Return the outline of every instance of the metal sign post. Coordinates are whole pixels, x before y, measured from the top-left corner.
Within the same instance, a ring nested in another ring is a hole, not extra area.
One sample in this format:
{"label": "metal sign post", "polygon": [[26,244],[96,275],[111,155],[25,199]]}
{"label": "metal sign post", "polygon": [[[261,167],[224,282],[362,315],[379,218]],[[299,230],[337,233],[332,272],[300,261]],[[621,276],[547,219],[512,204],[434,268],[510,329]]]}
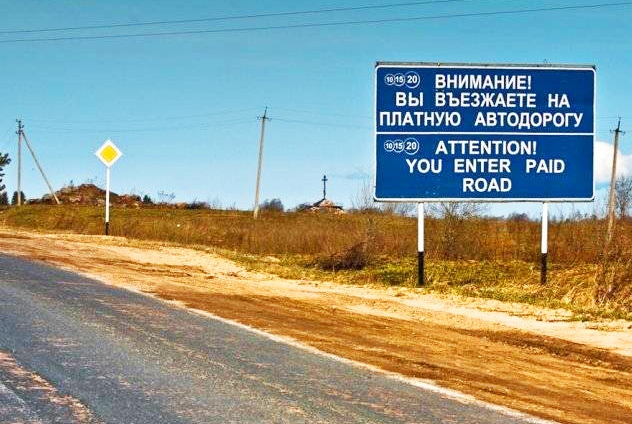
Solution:
{"label": "metal sign post", "polygon": [[547,278],[547,265],[548,243],[548,203],[544,202],[542,205],[542,215],[541,222],[542,220],[541,241],[541,284],[546,284]]}
{"label": "metal sign post", "polygon": [[106,199],[105,222],[105,235],[109,235],[109,224],[110,218],[109,220],[110,198],[110,167],[106,167]]}
{"label": "metal sign post", "polygon": [[[595,66],[575,65],[443,64],[428,63],[389,62],[377,63],[375,71],[375,200],[385,202],[419,202],[419,235],[423,234],[423,202],[537,202],[592,201],[594,197],[593,163],[595,128]],[[543,238],[542,261],[545,281],[547,247]],[[543,237],[548,213],[546,202],[543,208]],[[423,263],[423,240],[419,240],[419,264]]]}
{"label": "metal sign post", "polygon": [[111,140],[106,140],[102,146],[94,153],[106,167],[106,199],[105,222],[105,235],[109,235],[109,228],[110,216],[109,212],[110,206],[110,167],[122,156],[122,152],[118,148]]}
{"label": "metal sign post", "polygon": [[425,284],[425,279],[424,272],[425,274],[424,257],[424,218],[425,220],[424,211],[424,203],[419,203],[418,206],[418,273],[417,286],[421,286]]}

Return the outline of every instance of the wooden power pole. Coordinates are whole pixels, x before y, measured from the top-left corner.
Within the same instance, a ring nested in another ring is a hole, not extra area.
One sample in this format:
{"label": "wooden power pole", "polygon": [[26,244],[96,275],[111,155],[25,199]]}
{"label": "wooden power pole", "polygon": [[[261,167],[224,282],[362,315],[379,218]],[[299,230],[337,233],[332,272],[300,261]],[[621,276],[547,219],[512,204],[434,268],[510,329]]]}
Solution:
{"label": "wooden power pole", "polygon": [[616,172],[618,148],[620,135],[624,133],[621,129],[621,117],[619,119],[617,127],[614,131],[614,145],[613,162],[608,205],[608,211],[607,244],[608,245],[612,239],[614,227],[615,211],[616,189],[615,191],[616,183]]}
{"label": "wooden power pole", "polygon": [[262,170],[263,162],[263,151],[264,145],[265,127],[266,121],[271,119],[267,117],[267,108],[266,106],[263,116],[259,117],[261,121],[259,150],[258,164],[255,193],[254,208],[253,217],[257,218],[259,214],[259,200],[260,182]]}
{"label": "wooden power pole", "polygon": [[17,154],[17,189],[16,193],[17,197],[16,204],[17,206],[21,206],[22,201],[21,196],[22,191],[21,190],[21,178],[22,148],[22,136],[24,127],[21,120],[17,119],[17,132],[18,137]]}
{"label": "wooden power pole", "polygon": [[21,205],[23,200],[21,194],[21,182],[22,148],[22,141],[23,139],[43,179],[47,186],[52,197],[53,197],[57,204],[61,204],[53,189],[41,165],[38,160],[32,147],[24,131],[24,126],[21,119],[16,120],[18,128],[17,132],[18,136],[18,154],[17,177],[17,206]]}

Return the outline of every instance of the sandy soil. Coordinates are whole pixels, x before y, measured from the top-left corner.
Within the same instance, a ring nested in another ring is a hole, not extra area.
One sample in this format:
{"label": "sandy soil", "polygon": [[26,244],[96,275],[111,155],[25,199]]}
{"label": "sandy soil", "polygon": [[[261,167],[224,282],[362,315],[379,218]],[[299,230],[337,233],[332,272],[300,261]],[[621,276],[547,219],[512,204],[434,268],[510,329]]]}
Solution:
{"label": "sandy soil", "polygon": [[601,423],[632,423],[632,323],[624,321],[572,322],[570,312],[481,299],[471,299],[430,294],[418,289],[364,287],[320,282],[287,280],[261,273],[253,273],[213,252],[110,237],[32,233],[0,227],[0,251],[43,261],[80,272],[110,284],[148,293],[279,335],[290,337],[320,350],[407,376],[431,380],[440,385],[458,390],[483,400],[562,422]]}

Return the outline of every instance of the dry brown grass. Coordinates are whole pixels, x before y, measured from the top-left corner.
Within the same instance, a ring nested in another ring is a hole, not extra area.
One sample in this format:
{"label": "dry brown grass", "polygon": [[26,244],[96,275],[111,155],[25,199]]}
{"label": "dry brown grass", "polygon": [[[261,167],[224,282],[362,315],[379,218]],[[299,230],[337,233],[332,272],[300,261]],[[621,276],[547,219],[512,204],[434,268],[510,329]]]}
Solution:
{"label": "dry brown grass", "polygon": [[[573,308],[580,313],[587,311],[628,318],[632,311],[632,220],[619,220],[612,248],[604,254],[605,221],[597,219],[579,219],[551,222],[549,229],[550,284],[545,287],[539,285],[540,222],[489,218],[471,218],[463,220],[449,220],[430,218],[426,221],[426,250],[430,287],[471,295]],[[249,212],[237,211],[154,208],[133,209],[117,208],[112,210],[111,234],[139,239],[172,242],[188,245],[210,246],[235,252],[234,258],[243,259],[248,255],[262,256],[273,255],[282,258],[282,263],[273,270],[287,276],[301,276],[402,285],[412,285],[415,281],[417,223],[414,218],[374,213],[351,213],[345,215],[265,212],[259,220],[253,220]],[[69,231],[85,234],[103,234],[103,208],[81,206],[32,206],[0,210],[0,221],[6,225],[30,229]],[[257,259],[246,257],[253,267]]]}
{"label": "dry brown grass", "polygon": [[[367,251],[396,259],[413,256],[416,251],[416,218],[371,213],[339,215],[300,213],[264,213],[259,220],[252,220],[250,212],[214,210],[189,210],[152,208],[134,209],[117,208],[112,211],[111,234],[143,239],[213,246],[253,254],[304,254],[308,255],[339,254],[361,243],[368,243]],[[426,253],[429,259],[507,260],[538,261],[541,225],[534,221],[487,218],[473,218],[456,222],[430,218],[426,222]],[[20,209],[12,208],[0,212],[0,220],[9,225],[33,229],[71,231],[87,234],[101,234],[103,230],[103,208],[80,206],[25,206]],[[550,260],[560,264],[599,263],[602,259],[605,229],[604,220],[583,219],[551,222],[549,229]],[[620,251],[632,244],[632,220],[618,222],[618,232],[615,239]]]}

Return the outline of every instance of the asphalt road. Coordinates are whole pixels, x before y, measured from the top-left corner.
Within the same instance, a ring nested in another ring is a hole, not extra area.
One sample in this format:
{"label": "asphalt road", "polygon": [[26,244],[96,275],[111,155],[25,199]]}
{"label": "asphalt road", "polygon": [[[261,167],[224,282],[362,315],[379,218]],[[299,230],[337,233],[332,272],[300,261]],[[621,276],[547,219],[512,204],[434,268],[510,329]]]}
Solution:
{"label": "asphalt road", "polygon": [[469,405],[388,377],[278,342],[234,325],[188,312],[143,295],[111,287],[75,274],[16,258],[0,255],[0,423],[119,423],[123,424],[238,423],[487,423],[510,424],[532,422],[478,405]]}

